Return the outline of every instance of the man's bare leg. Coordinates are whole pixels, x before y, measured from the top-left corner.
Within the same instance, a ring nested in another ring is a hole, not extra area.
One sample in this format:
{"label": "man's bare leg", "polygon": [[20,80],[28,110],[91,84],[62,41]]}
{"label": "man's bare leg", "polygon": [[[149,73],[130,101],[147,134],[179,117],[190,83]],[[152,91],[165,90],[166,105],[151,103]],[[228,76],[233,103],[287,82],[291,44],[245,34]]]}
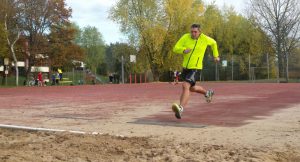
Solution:
{"label": "man's bare leg", "polygon": [[191,92],[199,93],[205,95],[207,93],[207,89],[206,91],[203,87],[199,86],[195,86],[191,87],[190,83],[186,82],[183,83],[183,88],[180,100],[180,105],[184,107],[187,105],[189,99],[190,93]]}
{"label": "man's bare leg", "polygon": [[[211,102],[212,97],[213,93],[214,92],[210,90],[208,91],[203,88],[204,87],[199,86],[195,86],[191,87],[191,84],[187,82],[184,82],[182,86],[182,93],[180,99],[180,105],[174,104],[172,105],[172,109],[175,113],[176,118],[181,119],[181,114],[183,111],[183,106],[184,108],[187,104],[189,100],[190,93],[193,92],[194,92],[205,95],[206,99],[207,97],[207,102]],[[209,92],[211,93],[208,93]]]}
{"label": "man's bare leg", "polygon": [[184,82],[182,86],[182,93],[180,99],[180,105],[184,107],[187,105],[189,98],[190,94],[190,90],[191,86],[190,83],[186,82]]}
{"label": "man's bare leg", "polygon": [[207,91],[208,90],[206,90],[201,86],[194,86],[190,88],[190,91],[193,92],[199,93],[205,95],[206,95]]}
{"label": "man's bare leg", "polygon": [[203,88],[204,87],[198,86],[193,86],[195,87],[191,87],[190,90],[192,92],[194,92],[202,94],[205,96],[207,102],[210,103],[212,100],[212,96],[214,95],[214,91],[212,90],[208,90],[208,91]]}

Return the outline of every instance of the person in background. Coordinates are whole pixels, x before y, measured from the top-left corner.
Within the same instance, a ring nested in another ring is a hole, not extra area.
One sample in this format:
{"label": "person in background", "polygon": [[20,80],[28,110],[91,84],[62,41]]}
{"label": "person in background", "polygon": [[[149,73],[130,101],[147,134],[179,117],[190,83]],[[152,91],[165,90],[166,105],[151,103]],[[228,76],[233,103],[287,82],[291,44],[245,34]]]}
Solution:
{"label": "person in background", "polygon": [[38,86],[44,86],[43,77],[41,72],[39,72],[38,75]]}
{"label": "person in background", "polygon": [[174,77],[172,69],[170,68],[168,72],[168,77],[170,78],[168,78],[170,85],[171,83],[174,79],[173,80]]}
{"label": "person in background", "polygon": [[62,81],[63,75],[62,69],[58,68],[57,72],[59,73],[59,80]]}
{"label": "person in background", "polygon": [[113,83],[113,74],[111,73],[109,73],[109,83]]}
{"label": "person in background", "polygon": [[179,80],[180,72],[176,70],[174,72],[174,83],[175,85],[178,84]]}
{"label": "person in background", "polygon": [[56,77],[55,73],[52,73],[51,77],[52,83],[52,85],[55,85],[56,83]]}
{"label": "person in background", "polygon": [[56,76],[56,85],[59,85],[60,75],[57,71]]}

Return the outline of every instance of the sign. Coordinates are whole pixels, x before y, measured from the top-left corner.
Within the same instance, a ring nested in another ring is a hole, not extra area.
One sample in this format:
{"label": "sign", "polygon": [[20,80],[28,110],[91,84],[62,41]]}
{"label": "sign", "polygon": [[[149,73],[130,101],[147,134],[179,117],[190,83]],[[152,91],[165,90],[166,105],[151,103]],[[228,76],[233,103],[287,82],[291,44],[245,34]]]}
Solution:
{"label": "sign", "polygon": [[[18,67],[25,67],[25,62],[20,61],[18,62],[17,63]],[[12,66],[15,66],[15,63],[13,61]]]}
{"label": "sign", "polygon": [[5,75],[8,75],[8,70],[5,70]]}
{"label": "sign", "polygon": [[5,66],[9,65],[9,58],[4,58],[4,65],[7,65]]}
{"label": "sign", "polygon": [[228,63],[227,60],[223,60],[222,63],[222,67],[227,67]]}
{"label": "sign", "polygon": [[33,67],[35,66],[31,67],[31,72],[45,72],[46,73],[50,71],[49,67]]}
{"label": "sign", "polygon": [[130,62],[132,63],[136,63],[136,55],[130,55]]}

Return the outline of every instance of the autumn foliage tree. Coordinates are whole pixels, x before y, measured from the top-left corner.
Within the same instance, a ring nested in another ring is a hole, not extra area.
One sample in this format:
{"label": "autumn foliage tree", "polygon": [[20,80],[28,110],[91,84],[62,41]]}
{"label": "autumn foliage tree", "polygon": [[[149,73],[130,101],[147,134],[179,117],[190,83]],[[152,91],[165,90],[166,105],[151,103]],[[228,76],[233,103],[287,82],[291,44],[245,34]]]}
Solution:
{"label": "autumn foliage tree", "polygon": [[75,36],[78,31],[69,24],[62,26],[52,26],[51,28],[51,32],[48,38],[49,38],[49,47],[48,52],[49,58],[51,62],[52,67],[63,67],[63,66],[67,67],[71,67],[73,63],[72,61],[79,61],[84,59],[84,52],[82,48],[78,45],[74,43]]}
{"label": "autumn foliage tree", "polygon": [[8,53],[7,42],[6,38],[7,38],[5,29],[3,24],[1,22],[0,25],[0,57],[6,56],[4,55]]}
{"label": "autumn foliage tree", "polygon": [[[3,24],[1,22],[0,24],[0,58],[7,57],[8,55],[8,49],[6,32]],[[4,77],[4,72],[3,75],[2,84],[6,83],[5,82]],[[3,60],[0,60],[1,64]]]}
{"label": "autumn foliage tree", "polygon": [[0,3],[0,16],[1,14],[0,18],[1,22],[0,20],[0,57],[7,56],[8,52],[7,37],[7,31],[5,29],[5,10],[6,6],[4,2],[4,0],[1,0]]}
{"label": "autumn foliage tree", "polygon": [[[20,6],[23,10],[22,15],[22,25],[24,34],[27,36],[29,45],[28,60],[29,58],[29,65],[26,70],[28,75],[30,72],[30,68],[35,61],[36,55],[41,53],[46,54],[48,50],[42,47],[46,38],[45,36],[55,27],[62,27],[59,29],[64,29],[65,25],[68,24],[72,9],[68,8],[64,0],[20,0],[22,5]],[[61,56],[56,56],[59,57]]]}
{"label": "autumn foliage tree", "polygon": [[[223,76],[223,78],[233,80],[237,79],[241,79],[245,80],[250,78],[249,74],[252,67],[267,69],[267,61],[263,58],[266,58],[268,52],[271,60],[274,59],[274,55],[272,55],[272,47],[270,42],[267,38],[266,34],[258,27],[254,25],[253,20],[247,18],[235,12],[232,7],[225,7],[221,11],[216,5],[212,4],[206,7],[206,11],[201,22],[203,25],[203,32],[211,36],[218,42],[219,50],[222,60],[228,60],[228,67],[226,71],[224,70],[220,72]],[[207,59],[205,62],[207,70],[214,76],[215,65]],[[270,64],[270,68],[274,68],[274,64]],[[210,49],[206,51],[210,54]],[[266,70],[262,70],[260,71],[266,72]]]}
{"label": "autumn foliage tree", "polygon": [[151,0],[147,1],[133,0],[119,0],[117,4],[111,9],[111,14],[110,18],[121,25],[121,31],[129,37],[131,44],[137,44],[140,50],[148,61],[152,72],[154,76],[154,80],[158,80],[164,70],[168,69],[168,65],[166,63],[172,58],[172,54],[170,50],[174,44],[177,38],[187,30],[192,22],[197,22],[203,12],[203,5],[200,1],[190,0]]}
{"label": "autumn foliage tree", "polygon": [[17,7],[21,4],[17,1],[12,0],[14,1],[3,1],[0,6],[1,18],[3,20],[4,24],[4,34],[6,38],[7,43],[6,44],[10,55],[13,61],[15,70],[16,82],[16,86],[18,86],[19,80],[19,72],[18,63],[17,65],[18,59],[16,53],[16,48],[15,48],[20,37],[21,31],[20,26],[19,16],[21,13],[20,9]]}
{"label": "autumn foliage tree", "polygon": [[[27,79],[31,71],[31,66],[35,66],[37,61],[36,56],[41,54],[49,57],[54,66],[60,66],[70,64],[73,59],[82,60],[82,55],[83,53],[79,46],[72,42],[75,38],[76,30],[71,27],[69,19],[73,10],[66,5],[65,0],[1,0],[1,20],[7,20],[7,36],[9,36],[10,40],[17,40],[15,41],[11,41],[8,44],[16,42],[23,47],[23,54],[25,54],[25,68]],[[19,37],[23,41],[18,41],[18,35],[22,35]],[[17,58],[13,57],[16,63]],[[15,36],[16,39],[11,39]]]}
{"label": "autumn foliage tree", "polygon": [[[206,4],[200,0],[151,0],[147,1],[133,0],[119,0],[110,12],[110,18],[121,25],[121,30],[128,38],[131,44],[139,49],[139,55],[142,55],[147,60],[155,80],[159,80],[164,71],[171,69],[181,69],[181,65],[182,57],[173,53],[172,49],[178,39],[184,34],[188,32],[191,24],[196,23],[200,23],[204,33],[217,40],[222,59],[231,60],[234,58],[233,64],[238,65],[236,73],[240,74],[241,78],[247,79],[251,66],[262,66],[263,48],[261,45],[266,35],[259,27],[253,25],[252,20],[246,18],[236,13],[233,8],[227,8],[220,10],[214,3],[210,4]],[[210,50],[207,50],[207,56],[205,62],[205,67],[209,74],[214,74],[215,66],[210,55]],[[266,44],[271,45],[268,41]]]}

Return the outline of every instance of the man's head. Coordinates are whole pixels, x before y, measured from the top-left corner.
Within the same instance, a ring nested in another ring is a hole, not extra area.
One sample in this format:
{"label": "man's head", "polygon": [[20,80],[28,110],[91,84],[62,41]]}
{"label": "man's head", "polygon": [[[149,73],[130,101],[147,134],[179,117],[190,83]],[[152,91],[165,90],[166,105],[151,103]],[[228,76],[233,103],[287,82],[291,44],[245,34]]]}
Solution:
{"label": "man's head", "polygon": [[193,24],[191,27],[191,35],[193,39],[198,39],[201,33],[201,28],[200,24]]}

